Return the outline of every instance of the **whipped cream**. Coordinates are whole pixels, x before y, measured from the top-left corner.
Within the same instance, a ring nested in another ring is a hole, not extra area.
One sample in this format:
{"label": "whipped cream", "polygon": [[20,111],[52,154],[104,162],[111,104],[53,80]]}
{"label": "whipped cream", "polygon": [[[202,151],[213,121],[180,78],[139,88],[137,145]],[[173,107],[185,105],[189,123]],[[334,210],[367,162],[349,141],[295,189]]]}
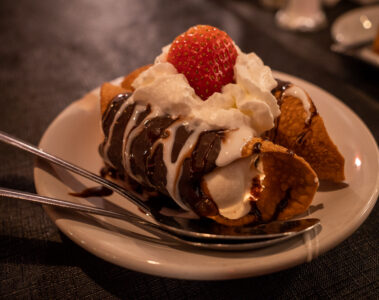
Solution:
{"label": "whipped cream", "polygon": [[156,58],[154,65],[142,73],[133,83],[135,90],[133,97],[139,101],[157,104],[165,112],[174,116],[187,116],[208,124],[211,128],[236,129],[246,126],[251,129],[253,136],[259,136],[266,131],[273,128],[275,118],[279,116],[280,110],[276,100],[271,91],[277,84],[269,67],[265,66],[259,57],[255,53],[245,54],[237,47],[238,54],[234,68],[235,83],[228,84],[223,87],[221,93],[215,93],[205,101],[198,97],[184,75],[177,72],[176,68],[166,60],[169,46],[165,46],[161,55]]}
{"label": "whipped cream", "polygon": [[218,206],[219,212],[222,215],[230,219],[237,219],[248,214],[251,208],[250,204],[251,198],[251,184],[253,177],[260,176],[263,174],[254,166],[255,157],[248,157],[239,159],[223,167],[215,169],[213,172],[205,175],[203,179],[207,186],[207,190]]}

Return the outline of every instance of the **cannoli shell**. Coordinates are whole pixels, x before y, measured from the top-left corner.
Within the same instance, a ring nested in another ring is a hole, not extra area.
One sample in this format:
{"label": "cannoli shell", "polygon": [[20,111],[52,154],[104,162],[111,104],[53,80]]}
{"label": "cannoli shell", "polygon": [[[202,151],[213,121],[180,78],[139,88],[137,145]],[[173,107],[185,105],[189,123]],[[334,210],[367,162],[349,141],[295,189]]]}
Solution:
{"label": "cannoli shell", "polygon": [[320,180],[326,180],[335,182],[339,182],[345,180],[344,171],[344,159],[343,157],[329,136],[324,124],[322,117],[318,114],[314,105],[308,95],[308,100],[311,104],[310,112],[311,118],[307,122],[307,114],[300,99],[288,95],[282,97],[281,114],[277,122],[276,127],[270,133],[274,133],[272,141],[289,149],[305,159],[310,164],[317,174]]}
{"label": "cannoli shell", "polygon": [[100,100],[101,114],[103,115],[106,109],[112,100],[118,95],[122,93],[131,92],[134,90],[132,86],[132,84],[136,77],[141,73],[151,66],[152,65],[146,65],[135,70],[124,77],[121,86],[117,86],[110,83],[105,83],[101,86],[100,93]]}
{"label": "cannoli shell", "polygon": [[120,86],[129,91],[133,91],[134,89],[132,86],[133,81],[144,71],[150,67],[152,65],[146,65],[137,69],[125,76]]}
{"label": "cannoli shell", "polygon": [[263,189],[258,200],[251,203],[256,209],[250,214],[239,219],[235,220],[228,219],[222,216],[212,216],[211,218],[220,223],[229,226],[239,226],[255,222],[267,222],[273,220],[284,220],[289,219],[306,211],[311,203],[318,187],[318,179],[316,173],[305,160],[287,149],[283,147],[258,138],[253,138],[243,149],[243,156],[249,156],[254,154],[255,144],[260,143],[260,151],[259,158],[262,164],[264,176],[262,183]]}
{"label": "cannoli shell", "polygon": [[119,86],[114,85],[110,83],[105,83],[101,86],[100,93],[100,103],[101,115],[103,115],[111,101],[118,95],[127,92],[127,90]]}

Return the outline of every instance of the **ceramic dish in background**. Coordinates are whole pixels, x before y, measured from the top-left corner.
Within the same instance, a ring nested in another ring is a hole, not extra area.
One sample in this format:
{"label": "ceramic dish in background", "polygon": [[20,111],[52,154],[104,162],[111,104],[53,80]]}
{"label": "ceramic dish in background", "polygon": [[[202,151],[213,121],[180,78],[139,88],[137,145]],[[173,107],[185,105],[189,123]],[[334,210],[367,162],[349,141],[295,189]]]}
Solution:
{"label": "ceramic dish in background", "polygon": [[366,41],[369,40],[374,40],[377,31],[379,26],[379,5],[373,5],[375,6],[370,6],[358,8],[347,12],[336,19],[332,26],[331,30],[332,36],[335,41],[344,45],[348,45]]}
{"label": "ceramic dish in background", "polygon": [[[379,68],[379,54],[372,50],[372,45],[377,33],[379,29],[379,5],[368,6],[349,11],[336,19],[332,26],[331,31],[332,36],[335,42],[331,49],[346,55],[353,56],[357,58],[373,65]],[[354,45],[357,45],[360,47],[354,47]],[[363,45],[362,48],[358,45]]]}
{"label": "ceramic dish in background", "polygon": [[[332,138],[346,159],[346,185],[332,186],[321,185],[309,211],[312,217],[321,219],[322,229],[319,233],[313,232],[270,247],[251,251],[233,252],[223,252],[197,249],[183,246],[169,246],[149,241],[153,236],[125,222],[101,217],[91,217],[46,207],[45,210],[58,227],[72,240],[90,252],[103,259],[126,268],[155,275],[182,279],[215,280],[239,278],[267,274],[295,266],[311,260],[339,244],[356,230],[367,217],[375,204],[379,189],[379,158],[378,149],[374,139],[365,125],[347,106],[325,91],[310,83],[286,74],[274,72],[276,78],[291,81],[307,90],[314,101]],[[89,170],[98,173],[102,166],[102,161],[98,153],[98,146],[101,141],[100,118],[98,88],[68,107],[54,120],[42,137],[40,147],[49,152]],[[39,194],[87,204],[91,203],[101,206],[116,204],[143,216],[134,206],[117,195],[108,196],[108,202],[100,198],[81,199],[70,196],[69,191],[80,191],[95,184],[59,168],[53,166],[48,170],[37,165],[34,171],[35,186]]]}

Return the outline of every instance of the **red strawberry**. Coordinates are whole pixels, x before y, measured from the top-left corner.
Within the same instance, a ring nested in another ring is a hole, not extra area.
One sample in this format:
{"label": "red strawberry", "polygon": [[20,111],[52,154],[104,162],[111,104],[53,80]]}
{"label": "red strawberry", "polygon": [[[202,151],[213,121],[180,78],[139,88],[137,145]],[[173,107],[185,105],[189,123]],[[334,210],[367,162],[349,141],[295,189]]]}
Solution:
{"label": "red strawberry", "polygon": [[173,42],[168,53],[167,61],[174,65],[179,72],[185,75],[189,83],[194,89],[197,95],[204,100],[215,92],[220,92],[222,87],[227,84],[233,82],[234,73],[233,69],[237,56],[237,52],[232,40],[225,32],[211,26],[205,25],[196,25],[177,37]]}

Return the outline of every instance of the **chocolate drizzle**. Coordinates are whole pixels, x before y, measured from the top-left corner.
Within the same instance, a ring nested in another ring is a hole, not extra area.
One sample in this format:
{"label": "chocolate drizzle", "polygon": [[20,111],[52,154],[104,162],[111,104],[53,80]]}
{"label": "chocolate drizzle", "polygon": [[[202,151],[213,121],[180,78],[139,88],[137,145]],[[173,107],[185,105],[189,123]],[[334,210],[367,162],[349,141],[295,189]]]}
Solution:
{"label": "chocolate drizzle", "polygon": [[295,141],[298,145],[302,145],[304,143],[306,135],[307,135],[308,131],[303,131],[302,133],[298,135]]}
{"label": "chocolate drizzle", "polygon": [[70,192],[69,194],[76,197],[86,198],[91,197],[95,197],[110,196],[113,192],[113,191],[103,186],[94,186],[96,187],[87,188],[80,192]]}
{"label": "chocolate drizzle", "polygon": [[261,152],[261,148],[262,144],[259,142],[258,142],[254,144],[253,149],[253,153],[258,154]]}
{"label": "chocolate drizzle", "polygon": [[276,207],[275,211],[272,217],[272,220],[276,220],[281,212],[288,206],[289,201],[291,197],[291,189],[287,189],[285,194],[283,198],[281,200]]}
{"label": "chocolate drizzle", "polygon": [[281,80],[276,78],[275,80],[277,81],[277,86],[270,92],[276,97],[279,107],[281,107],[283,101],[282,96],[286,89],[287,89],[293,85],[290,82]]}
{"label": "chocolate drizzle", "polygon": [[115,123],[113,129],[112,139],[109,141],[110,143],[108,151],[108,156],[111,162],[115,167],[117,169],[123,172],[122,158],[123,142],[123,138],[126,127],[135,108],[136,104],[134,103],[128,105],[122,112],[120,116]]}
{"label": "chocolate drizzle", "polygon": [[174,141],[172,149],[171,158],[171,162],[174,163],[177,161],[179,154],[187,140],[193,132],[193,130],[188,130],[187,126],[181,125],[183,126],[178,127],[175,133]]}
{"label": "chocolate drizzle", "polygon": [[166,189],[167,179],[167,169],[164,163],[163,158],[163,145],[161,142],[156,148],[152,155],[148,157],[147,162],[147,176],[151,185],[152,185],[159,191],[164,194],[168,194]]}
{"label": "chocolate drizzle", "polygon": [[120,94],[115,97],[107,108],[103,116],[102,121],[102,126],[104,134],[107,138],[109,136],[109,132],[111,125],[112,124],[117,113],[122,105],[131,95],[130,93],[123,93],[125,94]]}
{"label": "chocolate drizzle", "polygon": [[[153,185],[150,181],[147,175],[148,173],[148,162],[152,163],[154,160],[154,153],[152,153],[152,148],[154,144],[164,133],[166,128],[170,126],[175,120],[170,117],[171,116],[166,115],[153,118],[148,120],[143,124],[143,128],[139,134],[131,141],[130,152],[130,165],[132,173],[143,181],[151,185]],[[164,165],[162,156],[161,158],[161,165]]]}
{"label": "chocolate drizzle", "polygon": [[205,131],[200,134],[195,148],[190,157],[186,158],[183,163],[181,176],[178,183],[180,196],[182,200],[186,203],[200,216],[209,216],[218,214],[218,210],[217,206],[209,196],[204,193],[204,190],[201,186],[201,182],[204,175],[212,171],[216,166],[215,162],[221,149],[221,143],[224,133],[223,131]]}
{"label": "chocolate drizzle", "polygon": [[262,216],[260,210],[258,208],[257,203],[256,201],[252,201],[250,202],[251,206],[250,213],[251,214],[257,217],[257,222],[260,222],[262,220]]}
{"label": "chocolate drizzle", "polygon": [[102,118],[102,126],[105,137],[104,141],[99,147],[99,152],[103,157],[105,149],[109,139],[110,145],[110,150],[107,151],[113,154],[109,155],[111,163],[118,167],[122,167],[120,164],[121,146],[118,144],[122,143],[122,135],[133,111],[135,105],[128,105],[124,112],[117,121],[114,126],[113,130],[113,134],[116,134],[117,138],[110,137],[110,129],[115,120],[117,113],[121,108],[124,103],[130,98],[131,94],[129,93],[123,93],[125,94],[120,94],[115,97],[107,108]]}

